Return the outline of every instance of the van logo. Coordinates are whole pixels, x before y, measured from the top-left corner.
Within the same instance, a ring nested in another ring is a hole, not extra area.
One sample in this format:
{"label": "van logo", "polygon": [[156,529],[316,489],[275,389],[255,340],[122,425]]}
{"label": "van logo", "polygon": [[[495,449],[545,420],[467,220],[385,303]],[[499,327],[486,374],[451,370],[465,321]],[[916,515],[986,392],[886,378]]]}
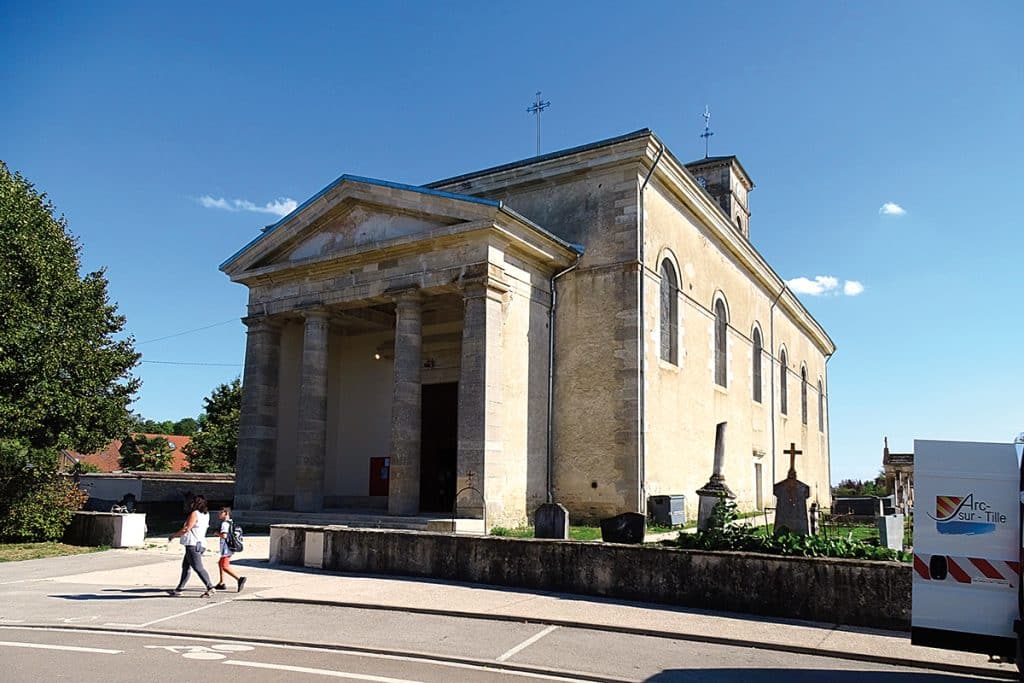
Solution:
{"label": "van logo", "polygon": [[978,499],[972,493],[965,496],[936,496],[936,508],[935,515],[927,515],[935,520],[938,533],[953,535],[975,535],[991,533],[995,531],[997,524],[1005,524],[1007,520],[1006,515],[992,509],[991,505],[986,501]]}

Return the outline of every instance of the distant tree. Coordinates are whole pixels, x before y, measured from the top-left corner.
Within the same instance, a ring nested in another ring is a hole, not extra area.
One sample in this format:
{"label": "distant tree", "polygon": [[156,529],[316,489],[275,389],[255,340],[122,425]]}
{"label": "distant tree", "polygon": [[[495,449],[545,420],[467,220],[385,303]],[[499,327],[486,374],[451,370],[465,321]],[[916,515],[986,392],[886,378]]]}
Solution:
{"label": "distant tree", "polygon": [[195,418],[187,417],[174,423],[172,430],[170,434],[186,436],[194,436],[199,426],[198,422]]}
{"label": "distant tree", "polygon": [[189,460],[188,470],[195,472],[233,472],[236,462],[242,389],[240,379],[236,378],[232,382],[219,385],[204,401],[205,412],[199,417],[199,428],[190,441],[183,449]]}
{"label": "distant tree", "polygon": [[176,421],[156,421],[147,419],[138,414],[131,414],[131,431],[135,433],[193,436],[198,427],[198,421],[191,417],[186,417]]}
{"label": "distant tree", "polygon": [[873,480],[863,480],[845,479],[841,481],[833,489],[833,495],[842,497],[853,496],[886,496],[890,493],[888,489],[884,473],[880,472],[878,476]]}
{"label": "distant tree", "polygon": [[21,442],[32,450],[65,448],[92,453],[129,429],[127,407],[141,383],[129,373],[139,360],[131,337],[115,339],[122,331],[125,320],[108,300],[106,279],[102,270],[79,276],[81,245],[68,231],[64,217],[55,217],[55,208],[44,194],[36,192],[32,184],[0,162],[0,308],[4,321],[0,330],[0,435]]}
{"label": "distant tree", "polygon": [[157,436],[150,438],[142,434],[135,434],[125,437],[119,450],[121,470],[129,471],[170,471],[173,459],[173,445],[165,438]]}

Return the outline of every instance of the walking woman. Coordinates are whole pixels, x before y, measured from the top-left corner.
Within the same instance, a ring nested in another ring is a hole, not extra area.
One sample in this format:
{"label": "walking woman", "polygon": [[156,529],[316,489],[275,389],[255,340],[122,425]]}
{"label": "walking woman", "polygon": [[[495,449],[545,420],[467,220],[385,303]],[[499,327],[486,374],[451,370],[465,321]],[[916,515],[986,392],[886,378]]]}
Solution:
{"label": "walking woman", "polygon": [[193,568],[207,588],[201,597],[210,598],[214,591],[213,585],[202,563],[202,555],[204,551],[204,543],[209,523],[209,518],[207,502],[203,495],[195,495],[191,502],[189,515],[183,527],[167,538],[169,542],[175,538],[181,537],[181,544],[185,546],[185,554],[183,559],[181,576],[177,587],[167,592],[173,596],[180,596],[184,587],[188,580]]}

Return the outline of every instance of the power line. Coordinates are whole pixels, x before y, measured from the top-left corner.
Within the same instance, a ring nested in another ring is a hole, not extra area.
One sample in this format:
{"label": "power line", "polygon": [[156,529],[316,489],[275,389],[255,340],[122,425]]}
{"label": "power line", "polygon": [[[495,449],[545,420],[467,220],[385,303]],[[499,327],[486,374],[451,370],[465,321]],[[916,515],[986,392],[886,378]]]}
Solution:
{"label": "power line", "polygon": [[141,360],[142,363],[160,364],[184,366],[205,366],[228,367],[241,367],[242,363],[220,363],[198,362],[161,361],[159,360]]}
{"label": "power line", "polygon": [[[202,327],[189,330],[161,337],[139,342],[136,342],[136,345],[140,345],[173,338],[223,325],[233,322],[237,322],[239,318],[233,318],[227,320]],[[156,361],[148,361],[152,363]]]}

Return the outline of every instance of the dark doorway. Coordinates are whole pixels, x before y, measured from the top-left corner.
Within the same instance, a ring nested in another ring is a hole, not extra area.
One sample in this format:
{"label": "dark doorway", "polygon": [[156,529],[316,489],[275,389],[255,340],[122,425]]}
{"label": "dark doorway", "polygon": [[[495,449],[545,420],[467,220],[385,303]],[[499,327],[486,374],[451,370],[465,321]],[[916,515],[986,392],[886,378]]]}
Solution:
{"label": "dark doorway", "polygon": [[421,435],[420,512],[451,512],[454,503],[457,453],[458,405],[458,383],[422,385]]}

